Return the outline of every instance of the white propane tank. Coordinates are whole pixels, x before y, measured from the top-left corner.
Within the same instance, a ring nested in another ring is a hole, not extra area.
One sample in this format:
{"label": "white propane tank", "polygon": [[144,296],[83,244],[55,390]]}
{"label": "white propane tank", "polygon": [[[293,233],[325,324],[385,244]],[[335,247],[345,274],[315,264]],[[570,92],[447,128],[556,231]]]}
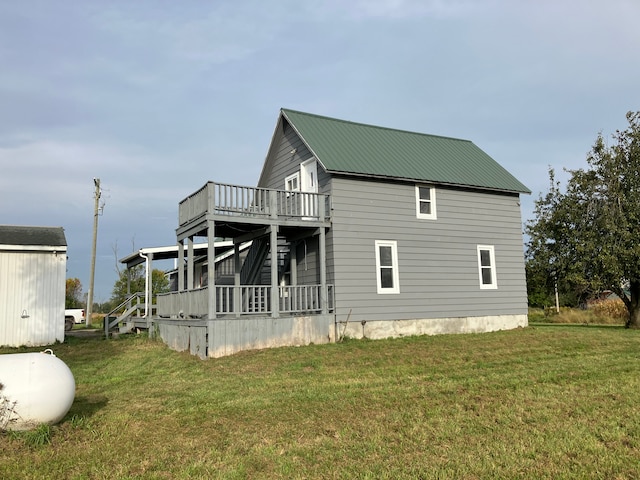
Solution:
{"label": "white propane tank", "polygon": [[74,401],[75,393],[75,381],[72,373],[66,364],[54,355],[50,349],[40,353],[0,354],[0,428],[8,430],[26,430],[34,428],[41,424],[54,424],[58,422],[66,415]]}

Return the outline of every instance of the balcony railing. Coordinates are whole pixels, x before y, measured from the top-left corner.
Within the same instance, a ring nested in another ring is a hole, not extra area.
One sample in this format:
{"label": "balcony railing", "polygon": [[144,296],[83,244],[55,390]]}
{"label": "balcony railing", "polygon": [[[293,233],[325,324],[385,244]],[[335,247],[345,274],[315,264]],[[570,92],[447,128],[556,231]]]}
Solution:
{"label": "balcony railing", "polygon": [[243,217],[282,219],[282,218],[324,221],[328,220],[329,204],[329,195],[307,192],[277,190],[209,182],[179,203],[179,225],[182,226],[208,213],[216,215]]}
{"label": "balcony railing", "polygon": [[[259,285],[249,285],[245,286],[216,286],[216,314],[221,316],[232,315],[238,316],[259,314],[266,315],[273,314],[271,298],[271,286]],[[159,316],[178,318],[205,318],[208,314],[208,286],[195,290],[165,293],[157,295],[157,312]],[[289,314],[310,314],[322,312],[323,306],[322,285],[301,285],[299,286],[278,286],[279,291],[278,312]],[[333,285],[327,285],[326,301],[328,311],[332,311],[334,307]]]}

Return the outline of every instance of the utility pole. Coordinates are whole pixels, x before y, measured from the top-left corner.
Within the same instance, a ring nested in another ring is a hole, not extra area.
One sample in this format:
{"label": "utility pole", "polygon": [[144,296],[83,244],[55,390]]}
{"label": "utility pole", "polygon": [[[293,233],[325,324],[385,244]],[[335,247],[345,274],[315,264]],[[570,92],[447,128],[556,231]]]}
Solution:
{"label": "utility pole", "polygon": [[87,302],[86,315],[86,326],[88,327],[91,323],[93,300],[95,269],[96,253],[97,237],[98,225],[99,203],[101,194],[100,187],[100,179],[95,178],[93,179],[95,186],[95,195],[93,231],[93,238],[91,262],[90,277]]}

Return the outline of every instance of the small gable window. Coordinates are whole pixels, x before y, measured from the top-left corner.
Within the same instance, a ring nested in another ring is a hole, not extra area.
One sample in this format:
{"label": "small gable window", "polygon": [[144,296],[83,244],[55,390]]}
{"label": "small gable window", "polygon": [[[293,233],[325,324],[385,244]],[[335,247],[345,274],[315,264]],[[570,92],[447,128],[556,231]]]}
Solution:
{"label": "small gable window", "polygon": [[422,219],[430,219],[434,220],[437,218],[436,213],[436,196],[435,187],[423,185],[415,185],[416,199],[416,217]]}
{"label": "small gable window", "polygon": [[300,191],[300,176],[299,172],[297,172],[285,178],[285,190],[288,191]]}
{"label": "small gable window", "polygon": [[496,269],[495,262],[495,254],[493,246],[479,245],[477,246],[478,264],[480,287],[482,289],[497,289]]}

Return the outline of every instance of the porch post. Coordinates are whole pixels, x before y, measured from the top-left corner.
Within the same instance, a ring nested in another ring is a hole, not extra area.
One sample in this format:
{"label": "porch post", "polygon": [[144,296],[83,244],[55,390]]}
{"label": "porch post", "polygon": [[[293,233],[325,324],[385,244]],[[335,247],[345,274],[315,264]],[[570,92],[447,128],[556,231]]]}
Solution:
{"label": "porch post", "polygon": [[241,290],[240,286],[241,278],[241,269],[242,265],[240,259],[240,247],[239,243],[234,243],[234,276],[233,305],[234,310],[236,317],[240,317],[241,309]]}
{"label": "porch post", "polygon": [[208,232],[207,230],[208,243],[207,252],[208,264],[207,269],[208,286],[207,290],[208,298],[208,317],[210,320],[216,318],[216,313],[217,309],[216,300],[215,268],[215,222],[212,220],[207,220],[207,224]]}
{"label": "porch post", "polygon": [[152,299],[152,273],[153,253],[146,254],[147,260],[145,267],[145,317],[149,318],[151,309]]}
{"label": "porch post", "polygon": [[278,225],[271,225],[270,230],[270,242],[271,276],[271,296],[272,318],[279,318],[279,297],[278,274]]}
{"label": "porch post", "polygon": [[290,250],[290,284],[293,286],[297,286],[297,247],[300,242],[296,241],[291,243]]}
{"label": "porch post", "polygon": [[150,330],[152,315],[153,317],[153,295],[152,287],[153,277],[153,259],[154,255],[151,252],[147,254],[146,275],[145,288],[146,286],[145,297],[145,316],[147,324],[147,329]]}
{"label": "porch post", "polygon": [[327,290],[326,267],[326,234],[324,226],[321,226],[319,236],[319,248],[320,278],[320,298],[322,313],[327,315],[328,311],[328,299]]}
{"label": "porch post", "polygon": [[[326,232],[324,226],[320,226],[319,237],[319,253],[320,281],[321,285],[320,292],[320,298],[322,313],[327,315],[328,311],[328,294],[327,289],[326,266]],[[325,203],[323,196],[319,204],[319,218],[324,222],[326,212],[325,211]]]}
{"label": "porch post", "polygon": [[178,279],[177,292],[182,292],[185,288],[185,282],[184,259],[184,244],[182,239],[178,243],[178,256],[177,261],[178,275]]}
{"label": "porch post", "polygon": [[187,290],[194,290],[194,273],[195,275],[194,266],[193,241],[193,236],[189,236],[187,240]]}

